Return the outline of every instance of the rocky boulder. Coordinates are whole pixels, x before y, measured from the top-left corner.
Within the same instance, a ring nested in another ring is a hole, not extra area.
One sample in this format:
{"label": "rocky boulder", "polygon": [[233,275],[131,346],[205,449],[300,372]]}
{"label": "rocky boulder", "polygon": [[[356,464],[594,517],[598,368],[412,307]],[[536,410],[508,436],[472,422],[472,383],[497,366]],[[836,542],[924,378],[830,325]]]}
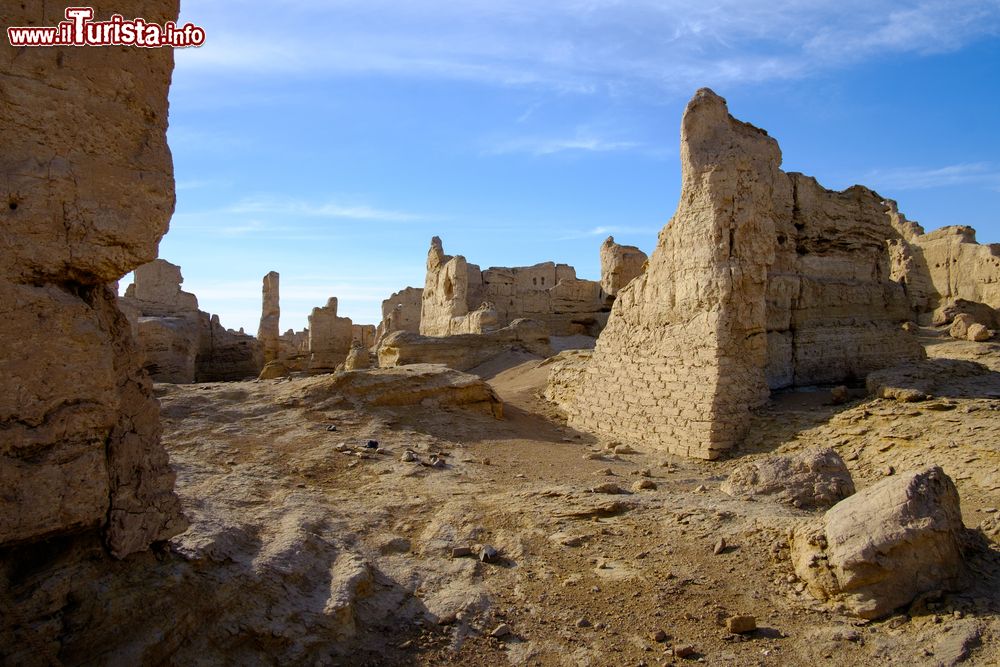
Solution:
{"label": "rocky boulder", "polygon": [[497,418],[502,417],[502,402],[489,384],[476,376],[456,371],[439,364],[415,364],[396,368],[380,368],[347,373],[343,372],[317,377],[306,383],[301,391],[301,398],[320,409],[325,405],[346,401],[360,407],[391,407],[420,405],[429,408],[455,407],[482,411]]}
{"label": "rocky boulder", "polygon": [[258,380],[265,380],[282,378],[287,376],[289,371],[286,365],[281,360],[274,360],[265,364],[258,377]]}
{"label": "rocky boulder", "polygon": [[965,568],[959,541],[964,531],[958,493],[952,481],[939,466],[890,477],[837,504],[821,517],[795,529],[791,544],[791,556],[796,573],[806,584],[810,593],[819,599],[833,602],[861,618],[875,619],[911,602],[923,593],[957,586]]}
{"label": "rocky boulder", "polygon": [[739,466],[721,486],[723,492],[735,497],[750,498],[760,496],[769,496],[781,502],[804,508],[829,507],[853,494],[856,488],[842,458],[831,448],[816,448],[792,454],[772,456],[747,462]]}
{"label": "rocky boulder", "polygon": [[973,315],[966,313],[960,313],[955,316],[949,329],[949,335],[953,338],[961,340],[967,340],[976,342],[980,342],[988,340],[992,337],[992,333],[986,325],[979,321],[977,321]]}
{"label": "rocky boulder", "polygon": [[966,339],[975,342],[982,342],[990,339],[993,335],[991,331],[981,324],[977,323],[973,323],[969,327],[966,333]]}
{"label": "rocky boulder", "polygon": [[350,350],[344,363],[344,370],[356,370],[369,368],[371,365],[369,353],[367,349],[358,344],[354,344]]}
{"label": "rocky boulder", "polygon": [[958,315],[963,314],[971,316],[972,320],[990,328],[1000,327],[1000,320],[997,315],[997,311],[986,304],[964,299],[952,299],[935,309],[932,315],[932,323],[935,327],[951,324]]}

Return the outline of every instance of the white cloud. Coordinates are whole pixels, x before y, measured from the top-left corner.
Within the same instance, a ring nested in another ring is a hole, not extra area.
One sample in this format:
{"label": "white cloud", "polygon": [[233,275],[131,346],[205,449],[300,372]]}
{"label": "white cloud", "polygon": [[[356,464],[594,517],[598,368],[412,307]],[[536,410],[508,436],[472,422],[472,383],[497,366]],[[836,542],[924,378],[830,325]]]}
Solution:
{"label": "white cloud", "polygon": [[236,14],[226,2],[185,6],[185,18],[205,25],[209,34],[205,47],[177,52],[179,73],[232,71],[314,77],[371,74],[473,81],[502,85],[535,86],[580,93],[648,88],[686,93],[701,85],[728,85],[790,78],[884,54],[941,52],[956,49],[974,40],[1000,34],[1000,4],[994,0],[718,0],[696,4],[685,0],[488,0],[417,0],[403,4],[395,0],[342,0],[332,3],[315,0],[248,0]]}
{"label": "white cloud", "polygon": [[871,182],[876,189],[895,190],[909,190],[968,185],[984,186],[995,190],[1000,189],[1000,167],[989,163],[963,163],[933,168],[905,167],[870,171],[865,181]]}
{"label": "white cloud", "polygon": [[519,153],[526,153],[538,156],[543,156],[566,152],[611,152],[632,150],[640,147],[639,143],[628,141],[614,141],[592,136],[580,136],[573,138],[554,139],[536,138],[524,138],[505,141],[498,144],[488,151],[489,154],[500,155]]}
{"label": "white cloud", "polygon": [[282,215],[316,218],[330,218],[390,222],[407,222],[427,220],[427,216],[394,210],[382,209],[363,204],[348,204],[332,201],[317,203],[301,200],[265,198],[254,198],[242,200],[226,208],[226,212],[232,214],[259,214]]}

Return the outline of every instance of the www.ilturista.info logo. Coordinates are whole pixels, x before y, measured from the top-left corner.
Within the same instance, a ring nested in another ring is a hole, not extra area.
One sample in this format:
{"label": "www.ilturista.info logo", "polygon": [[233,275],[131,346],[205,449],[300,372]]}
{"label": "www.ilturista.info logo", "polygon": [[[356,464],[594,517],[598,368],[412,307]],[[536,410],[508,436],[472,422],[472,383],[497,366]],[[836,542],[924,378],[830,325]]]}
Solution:
{"label": "www.ilturista.info logo", "polygon": [[14,47],[29,46],[133,46],[146,48],[171,47],[180,48],[201,46],[205,40],[205,29],[190,23],[180,26],[171,21],[162,25],[148,22],[141,18],[127,19],[116,13],[108,21],[93,21],[94,11],[92,7],[70,7],[65,10],[66,20],[53,27],[7,27],[9,43]]}

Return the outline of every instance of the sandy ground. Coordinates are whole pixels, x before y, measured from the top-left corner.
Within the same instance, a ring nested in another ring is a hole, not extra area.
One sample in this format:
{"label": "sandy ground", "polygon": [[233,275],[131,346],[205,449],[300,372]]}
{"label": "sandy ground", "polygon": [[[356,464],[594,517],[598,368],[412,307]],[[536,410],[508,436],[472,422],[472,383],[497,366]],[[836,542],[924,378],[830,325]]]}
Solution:
{"label": "sandy ground", "polygon": [[[831,405],[829,387],[779,394],[754,417],[752,434],[743,448],[722,461],[704,462],[663,455],[630,441],[637,454],[608,455],[607,442],[568,428],[556,409],[539,398],[549,370],[529,355],[512,355],[476,368],[504,401],[504,418],[498,421],[484,411],[424,405],[363,410],[342,400],[316,401],[308,391],[315,378],[157,387],[163,406],[164,436],[192,528],[174,548],[201,555],[221,548],[231,561],[254,561],[292,543],[268,564],[294,576],[298,550],[307,548],[310,567],[328,557],[350,585],[340,586],[339,627],[318,631],[307,623],[297,630],[286,609],[254,610],[285,632],[309,636],[309,664],[598,665],[685,664],[693,660],[715,665],[1000,664],[1000,372],[1000,345],[949,342],[937,335],[925,337],[929,355],[945,364],[935,370],[933,398],[915,404],[871,398],[858,386],[847,405]],[[832,445],[845,458],[859,490],[890,474],[938,463],[957,482],[966,526],[983,530],[969,548],[970,582],[961,592],[940,592],[875,623],[840,615],[812,599],[792,572],[785,538],[791,525],[813,514],[773,502],[733,500],[718,487],[740,460],[815,446]],[[745,636],[727,633],[724,620],[735,613],[755,615],[759,630]],[[307,584],[283,582],[291,607],[315,594]],[[454,548],[496,548],[493,562],[453,554]],[[314,534],[333,546],[329,552],[308,547]],[[609,482],[627,492],[614,495],[591,490]],[[672,654],[679,644],[694,648],[684,660]],[[652,480],[656,488],[631,491],[637,480]],[[220,536],[254,534],[252,545]],[[378,441],[378,450],[360,451],[370,439]],[[417,461],[399,460],[409,448]],[[281,651],[300,639],[281,641]],[[715,554],[720,537],[728,546]],[[429,466],[433,454],[445,463]]]}

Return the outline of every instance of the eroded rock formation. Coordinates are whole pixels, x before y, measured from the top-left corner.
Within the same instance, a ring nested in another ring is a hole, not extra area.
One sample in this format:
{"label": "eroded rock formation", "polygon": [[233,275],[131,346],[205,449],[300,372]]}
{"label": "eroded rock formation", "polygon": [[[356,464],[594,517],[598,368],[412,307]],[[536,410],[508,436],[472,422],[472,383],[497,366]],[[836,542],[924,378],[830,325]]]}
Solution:
{"label": "eroded rock formation", "polygon": [[336,297],[330,297],[326,306],[314,308],[308,319],[309,351],[310,358],[308,371],[316,373],[334,372],[338,366],[344,362],[351,347],[354,334],[352,321],[348,318],[342,318],[337,315],[338,301]]}
{"label": "eroded rock formation", "polygon": [[[73,49],[4,49],[0,51],[0,142],[4,147],[0,160],[0,305],[0,339],[5,347],[0,366],[0,547],[72,533],[101,533],[110,552],[120,558],[177,534],[184,527],[160,435],[158,407],[127,321],[109,284],[154,258],[174,207],[172,160],[166,143],[167,95],[173,63],[171,49]],[[14,3],[2,11],[6,25],[54,25],[64,19],[62,6]],[[160,22],[177,18],[177,2],[154,3],[123,0],[114,9]],[[43,595],[18,611],[24,618],[57,614],[63,601]]]}
{"label": "eroded rock formation", "polygon": [[304,399],[315,402],[337,397],[353,402],[367,409],[371,408],[425,405],[436,407],[461,407],[479,410],[500,419],[503,412],[503,404],[489,384],[476,376],[456,371],[438,364],[420,363],[394,368],[380,368],[354,373],[338,373],[309,384],[303,392]]}
{"label": "eroded rock formation", "polygon": [[924,355],[921,346],[899,326],[910,316],[903,286],[890,280],[890,260],[885,241],[894,235],[884,202],[874,193],[858,186],[841,193],[824,190],[812,178],[780,171],[780,147],[764,131],[730,117],[724,100],[705,88],[690,101],[683,118],[681,135],[682,191],[677,213],[661,234],[646,271],[621,290],[568,411],[572,426],[618,438],[634,439],[683,455],[712,458],[741,441],[748,427],[750,410],[765,401],[771,388],[865,377],[868,371]]}
{"label": "eroded rock formation", "polygon": [[603,243],[600,250],[601,268],[601,286],[606,294],[614,296],[626,285],[643,272],[648,258],[646,254],[635,246],[625,246],[615,243],[613,236],[609,236]]}
{"label": "eroded rock formation", "polygon": [[741,464],[720,487],[721,491],[732,496],[744,498],[771,497],[780,502],[788,503],[801,508],[829,507],[855,493],[855,485],[843,459],[831,448],[816,448],[796,453],[766,457]]}
{"label": "eroded rock formation", "polygon": [[280,311],[279,274],[272,270],[262,278],[262,312],[257,337],[261,344],[265,364],[278,359],[280,354]]}
{"label": "eroded rock formation", "polygon": [[951,479],[938,466],[888,478],[837,504],[822,517],[796,529],[791,547],[796,574],[807,583],[809,591],[817,598],[838,603],[854,614],[866,618],[878,618],[911,601],[921,594],[955,585],[965,568],[961,550],[961,536],[964,532],[958,493]]}
{"label": "eroded rock formation", "polygon": [[408,287],[398,292],[393,294],[387,299],[383,301],[381,306],[382,320],[377,328],[376,343],[387,335],[396,331],[408,331],[414,333],[420,333],[421,308],[423,288]]}
{"label": "eroded rock formation", "polygon": [[546,357],[551,353],[548,334],[542,325],[530,320],[520,319],[503,328],[482,334],[464,334],[445,337],[433,337],[402,331],[394,332],[381,341],[377,350],[379,367],[391,367],[412,364],[441,364],[460,371],[468,370],[501,353],[515,350],[524,351]]}
{"label": "eroded rock formation", "polygon": [[[547,262],[528,267],[492,267],[483,271],[476,265],[469,264],[463,256],[445,255],[440,238],[434,236],[428,253],[426,280],[422,295],[419,331],[424,336],[447,336],[457,334],[481,333],[506,326],[516,319],[527,318],[543,323],[550,335],[598,334],[607,318],[607,301],[598,282],[577,279],[575,269],[569,265]],[[496,320],[481,313],[495,312]]]}

